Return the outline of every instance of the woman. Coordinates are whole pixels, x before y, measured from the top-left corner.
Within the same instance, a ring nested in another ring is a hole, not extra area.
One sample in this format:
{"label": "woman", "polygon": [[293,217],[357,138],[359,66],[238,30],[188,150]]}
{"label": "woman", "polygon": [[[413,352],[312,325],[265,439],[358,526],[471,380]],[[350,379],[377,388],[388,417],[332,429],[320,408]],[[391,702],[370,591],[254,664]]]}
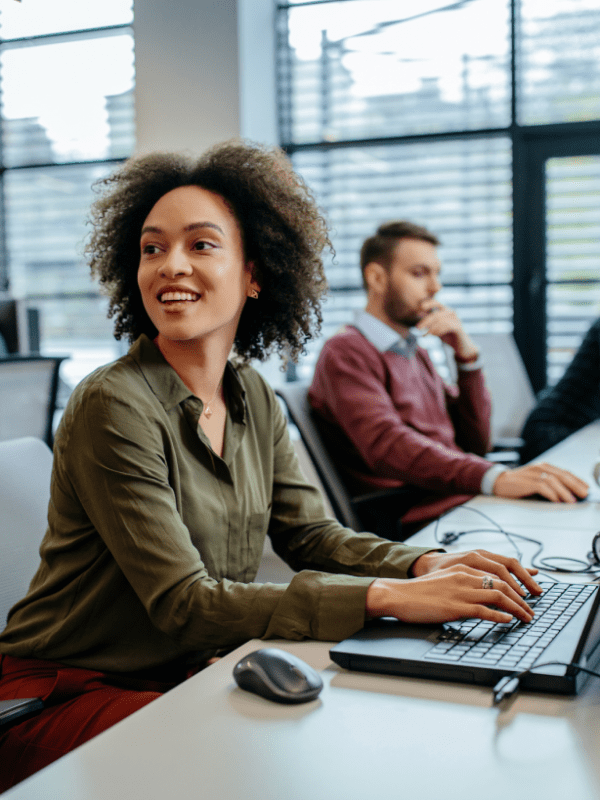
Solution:
{"label": "woman", "polygon": [[[206,664],[219,651],[254,637],[342,639],[362,627],[365,618],[391,614],[410,621],[438,621],[476,615],[490,620],[532,619],[516,576],[532,593],[540,588],[518,561],[483,552],[455,555],[397,544],[347,530],[325,515],[318,490],[306,483],[298,468],[284,418],[274,394],[247,362],[276,350],[295,359],[320,322],[319,301],[325,287],[320,253],[328,243],[326,227],[307,189],[281,151],[228,142],[196,160],[161,154],[133,160],[106,181],[106,194],[94,204],[94,231],[88,249],[92,270],[109,293],[116,337],[127,336],[133,343],[128,355],[88,376],[73,392],[57,432],[48,527],[41,549],[41,563],[26,597],[13,608],[1,641],[0,698],[43,696],[47,709],[0,738],[0,758],[16,767],[0,778],[6,788],[148,702]],[[253,584],[267,533],[276,551],[299,572],[288,585]],[[482,589],[483,575],[494,575],[494,589]]]}

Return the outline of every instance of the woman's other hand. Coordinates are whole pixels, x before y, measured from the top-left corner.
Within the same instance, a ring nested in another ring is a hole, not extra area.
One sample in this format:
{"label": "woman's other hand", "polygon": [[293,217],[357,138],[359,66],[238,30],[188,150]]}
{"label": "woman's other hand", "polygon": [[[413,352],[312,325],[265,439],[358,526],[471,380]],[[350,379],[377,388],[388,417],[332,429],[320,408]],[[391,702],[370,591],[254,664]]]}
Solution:
{"label": "woman's other hand", "polygon": [[530,622],[533,617],[533,612],[520,595],[508,584],[496,577],[492,578],[494,588],[484,588],[483,581],[487,574],[462,565],[457,565],[416,578],[406,580],[381,578],[374,581],[367,590],[366,605],[366,617],[371,618],[390,616],[409,623],[437,623],[475,617],[494,622],[508,622],[514,617],[524,622]]}
{"label": "woman's other hand", "polygon": [[[367,590],[366,613],[368,618],[392,616],[406,622],[421,623],[436,623],[474,617],[496,622],[506,622],[515,617],[524,622],[530,622],[534,614],[523,598],[528,593],[539,595],[542,590],[532,577],[538,571],[525,569],[517,560],[481,550],[458,553],[428,552],[414,562],[412,569],[414,578],[406,580],[394,579],[376,579]],[[491,581],[494,588],[484,588],[484,584]],[[525,588],[518,583],[515,577],[523,584]]]}
{"label": "woman's other hand", "polygon": [[[532,576],[537,574],[538,569],[525,569],[517,559],[504,556],[481,549],[454,553],[432,552],[424,554],[415,561],[412,566],[412,573],[413,577],[419,577],[438,570],[458,565],[464,565],[499,578],[523,596],[528,592],[535,595],[540,594],[542,590]],[[525,590],[516,582],[515,577],[524,585]]]}

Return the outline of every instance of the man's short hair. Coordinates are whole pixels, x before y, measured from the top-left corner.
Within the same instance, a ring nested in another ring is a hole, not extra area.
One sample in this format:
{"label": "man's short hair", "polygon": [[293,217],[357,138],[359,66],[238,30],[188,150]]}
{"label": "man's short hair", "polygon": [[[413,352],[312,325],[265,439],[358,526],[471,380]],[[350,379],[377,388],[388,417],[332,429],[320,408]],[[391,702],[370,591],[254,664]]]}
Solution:
{"label": "man's short hair", "polygon": [[428,242],[436,246],[440,245],[440,240],[434,234],[424,227],[405,220],[399,220],[384,223],[379,226],[375,234],[365,240],[361,248],[360,261],[364,288],[367,288],[364,276],[364,270],[367,264],[374,262],[380,263],[385,269],[389,269],[393,256],[393,252],[399,241],[404,238],[412,238]]}

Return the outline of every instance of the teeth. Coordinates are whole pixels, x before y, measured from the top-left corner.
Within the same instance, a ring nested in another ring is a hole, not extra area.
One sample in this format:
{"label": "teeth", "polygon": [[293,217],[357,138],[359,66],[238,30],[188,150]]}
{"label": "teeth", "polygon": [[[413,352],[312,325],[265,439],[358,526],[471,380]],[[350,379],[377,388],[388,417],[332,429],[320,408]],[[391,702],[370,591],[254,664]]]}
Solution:
{"label": "teeth", "polygon": [[194,301],[198,299],[199,295],[194,293],[184,292],[176,292],[172,291],[163,293],[160,297],[160,302],[181,301]]}

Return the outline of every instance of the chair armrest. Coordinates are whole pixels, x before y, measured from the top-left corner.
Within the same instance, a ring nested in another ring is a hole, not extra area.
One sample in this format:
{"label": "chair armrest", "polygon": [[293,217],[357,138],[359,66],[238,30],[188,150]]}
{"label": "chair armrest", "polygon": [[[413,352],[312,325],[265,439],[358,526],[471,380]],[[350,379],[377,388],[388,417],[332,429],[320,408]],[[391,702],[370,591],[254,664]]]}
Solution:
{"label": "chair armrest", "polygon": [[510,450],[502,450],[498,451],[489,452],[485,457],[488,461],[499,464],[505,464],[518,465],[520,459],[520,455],[518,451]]}
{"label": "chair armrest", "polygon": [[505,437],[498,437],[498,439],[493,442],[492,446],[494,451],[505,450],[519,450],[525,443],[521,437],[511,437],[507,436]]}
{"label": "chair armrest", "polygon": [[365,530],[373,532],[379,536],[394,541],[403,541],[407,534],[403,536],[400,517],[415,503],[415,487],[406,486],[387,490],[379,490],[351,498],[351,504]]}
{"label": "chair armrest", "polygon": [[380,490],[356,496],[351,499],[351,503],[356,510],[367,505],[377,502],[378,500],[396,498],[400,500],[404,499],[408,503],[414,496],[414,489],[411,487],[400,487],[396,489]]}
{"label": "chair armrest", "polygon": [[43,701],[39,698],[17,698],[19,699],[0,700],[0,730],[7,728],[26,717],[34,714],[42,710],[44,706]]}

